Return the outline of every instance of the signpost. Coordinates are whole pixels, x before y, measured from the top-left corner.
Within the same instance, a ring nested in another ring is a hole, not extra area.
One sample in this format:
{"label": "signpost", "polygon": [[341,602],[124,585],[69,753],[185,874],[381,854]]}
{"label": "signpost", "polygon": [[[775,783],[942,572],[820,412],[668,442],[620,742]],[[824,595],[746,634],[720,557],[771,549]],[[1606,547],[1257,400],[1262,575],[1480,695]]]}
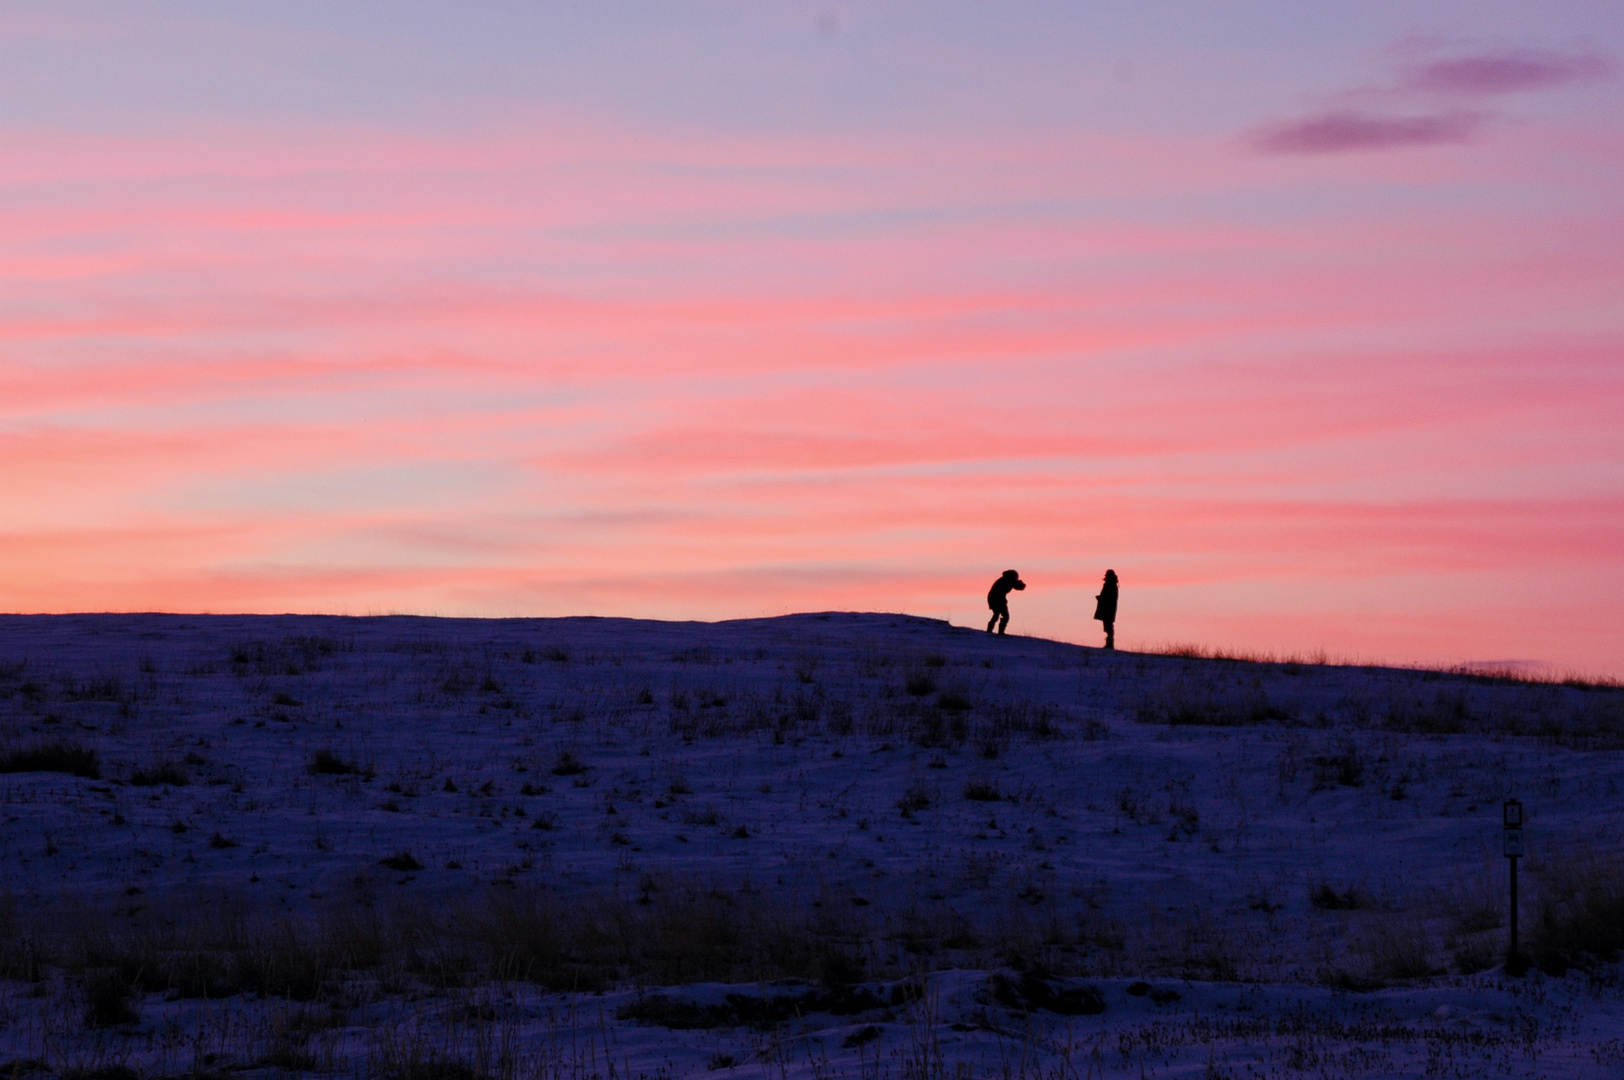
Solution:
{"label": "signpost", "polygon": [[1508,859],[1510,874],[1510,937],[1506,967],[1507,973],[1515,975],[1521,974],[1523,967],[1519,952],[1518,929],[1518,859],[1525,854],[1523,831],[1523,809],[1520,800],[1513,798],[1505,801],[1503,808],[1503,828],[1502,843],[1503,855]]}

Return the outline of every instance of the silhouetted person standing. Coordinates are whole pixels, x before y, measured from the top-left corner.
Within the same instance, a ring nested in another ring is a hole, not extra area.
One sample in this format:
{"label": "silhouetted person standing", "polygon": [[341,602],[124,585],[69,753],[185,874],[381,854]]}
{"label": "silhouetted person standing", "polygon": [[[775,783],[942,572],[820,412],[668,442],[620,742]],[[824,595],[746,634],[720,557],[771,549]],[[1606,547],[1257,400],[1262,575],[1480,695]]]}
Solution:
{"label": "silhouetted person standing", "polygon": [[988,595],[988,604],[993,613],[987,627],[987,633],[992,634],[996,625],[998,635],[1004,635],[1009,621],[1008,595],[1011,590],[1024,590],[1027,586],[1020,579],[1017,571],[1012,569],[1005,571],[993,584]]}
{"label": "silhouetted person standing", "polygon": [[1096,596],[1097,602],[1094,619],[1103,622],[1106,636],[1104,648],[1114,650],[1114,624],[1116,617],[1118,598],[1118,579],[1114,570],[1108,569],[1105,573],[1102,591]]}

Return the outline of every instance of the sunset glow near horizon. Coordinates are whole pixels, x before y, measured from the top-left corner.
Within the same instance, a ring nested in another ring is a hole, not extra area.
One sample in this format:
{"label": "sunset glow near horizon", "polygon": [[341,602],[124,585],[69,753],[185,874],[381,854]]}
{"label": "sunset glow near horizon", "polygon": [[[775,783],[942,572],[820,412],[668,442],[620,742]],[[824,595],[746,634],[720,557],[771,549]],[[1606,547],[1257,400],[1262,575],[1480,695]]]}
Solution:
{"label": "sunset glow near horizon", "polygon": [[835,609],[902,611],[984,625],[986,587],[1008,566],[1030,584],[1013,598],[1011,630],[1097,645],[1092,599],[1107,566],[1122,578],[1120,647],[1176,644],[1421,664],[1536,660],[1550,671],[1624,676],[1624,12],[1617,4],[782,4],[674,3],[300,3],[0,4],[0,609],[728,618]]}

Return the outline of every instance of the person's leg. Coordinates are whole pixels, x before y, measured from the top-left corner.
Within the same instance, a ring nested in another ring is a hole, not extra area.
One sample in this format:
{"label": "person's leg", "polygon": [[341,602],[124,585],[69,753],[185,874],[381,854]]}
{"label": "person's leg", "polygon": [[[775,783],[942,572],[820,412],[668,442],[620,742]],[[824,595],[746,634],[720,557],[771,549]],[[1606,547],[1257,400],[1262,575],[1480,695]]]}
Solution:
{"label": "person's leg", "polygon": [[1007,608],[999,613],[999,624],[997,632],[1000,636],[1005,635],[1009,619],[1009,613]]}
{"label": "person's leg", "polygon": [[1106,640],[1104,648],[1114,650],[1114,622],[1105,622],[1104,627],[1106,635]]}
{"label": "person's leg", "polygon": [[997,610],[994,609],[986,629],[989,634],[993,633],[999,617]]}

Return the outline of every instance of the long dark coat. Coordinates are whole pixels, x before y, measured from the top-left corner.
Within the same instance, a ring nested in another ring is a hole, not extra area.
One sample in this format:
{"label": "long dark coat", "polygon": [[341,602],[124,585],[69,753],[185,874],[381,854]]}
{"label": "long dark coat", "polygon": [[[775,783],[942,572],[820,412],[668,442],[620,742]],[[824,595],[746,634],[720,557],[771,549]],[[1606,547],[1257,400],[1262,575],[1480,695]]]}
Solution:
{"label": "long dark coat", "polygon": [[1101,593],[1097,594],[1097,605],[1093,618],[1106,624],[1115,623],[1118,601],[1118,585],[1114,580],[1104,583]]}

